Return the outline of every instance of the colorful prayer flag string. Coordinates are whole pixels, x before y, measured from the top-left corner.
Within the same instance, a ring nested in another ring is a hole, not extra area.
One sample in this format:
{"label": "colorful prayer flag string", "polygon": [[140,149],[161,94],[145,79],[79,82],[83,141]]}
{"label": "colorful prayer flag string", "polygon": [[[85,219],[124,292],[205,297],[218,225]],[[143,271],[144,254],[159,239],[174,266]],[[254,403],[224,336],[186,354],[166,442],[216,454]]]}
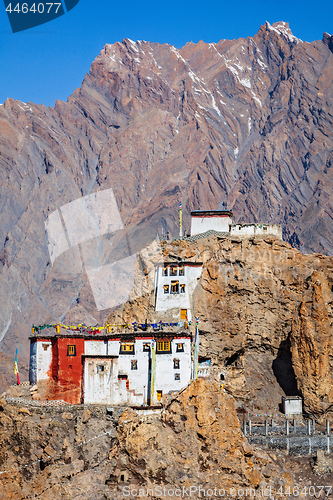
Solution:
{"label": "colorful prayer flag string", "polygon": [[[75,331],[81,333],[90,333],[95,334],[102,333],[103,330],[107,329],[108,333],[111,333],[112,328],[129,328],[133,327],[135,330],[138,327],[144,330],[147,328],[151,328],[155,330],[161,329],[164,327],[172,327],[189,328],[192,323],[191,321],[165,322],[160,321],[155,323],[145,323],[141,324],[136,322],[129,324],[125,323],[119,324],[107,324],[103,326],[87,326],[82,324],[74,325],[66,325],[59,323],[56,324],[32,325],[32,333],[37,334],[43,330],[47,328],[55,328],[58,335],[61,328],[68,330]],[[198,325],[198,317],[195,324],[197,328]]]}

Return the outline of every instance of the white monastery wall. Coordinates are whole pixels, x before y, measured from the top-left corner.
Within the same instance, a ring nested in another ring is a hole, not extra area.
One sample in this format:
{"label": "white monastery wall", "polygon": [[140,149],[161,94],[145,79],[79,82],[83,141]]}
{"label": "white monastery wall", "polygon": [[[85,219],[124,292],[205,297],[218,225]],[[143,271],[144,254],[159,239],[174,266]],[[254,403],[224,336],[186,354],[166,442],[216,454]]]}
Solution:
{"label": "white monastery wall", "polygon": [[84,349],[85,355],[108,355],[108,344],[107,340],[103,341],[104,340],[85,340],[84,345]]}
{"label": "white monastery wall", "polygon": [[120,344],[121,342],[117,340],[108,340],[107,348],[108,354],[109,355],[115,356],[119,356],[120,348]]}
{"label": "white monastery wall", "polygon": [[[182,339],[178,338],[171,341],[171,353],[156,353],[156,367],[154,384],[152,398],[152,403],[155,404],[159,402],[157,395],[157,391],[162,391],[163,396],[171,391],[178,391],[185,387],[189,382],[191,378],[192,365],[191,360],[191,344],[190,339]],[[184,352],[177,352],[177,344],[184,344]],[[179,368],[174,368],[174,360],[179,360]],[[174,379],[177,373],[179,376],[179,380]]]}
{"label": "white monastery wall", "polygon": [[191,236],[203,233],[209,230],[214,230],[220,232],[229,232],[229,226],[233,223],[232,219],[228,216],[211,216],[207,215],[201,216],[192,216],[191,221]]}
{"label": "white monastery wall", "polygon": [[[116,370],[117,360],[116,358],[107,358],[103,357],[99,358],[92,358],[86,357],[84,365],[84,403],[91,404],[112,404],[117,380]],[[103,370],[99,369],[103,366]]]}
{"label": "white monastery wall", "polygon": [[[128,389],[125,394],[125,402],[132,402],[135,404],[143,404],[144,400],[147,401],[148,381],[149,351],[143,351],[143,345],[149,343],[150,345],[150,341],[146,339],[145,340],[137,339],[134,345],[134,354],[120,354],[118,360],[118,376],[125,375],[128,377]],[[132,362],[136,362],[136,369],[132,369]],[[120,384],[127,381],[119,380]]]}
{"label": "white monastery wall", "polygon": [[258,236],[273,235],[282,240],[282,226],[278,224],[232,224],[230,227],[230,234],[236,236],[249,237],[254,236]]}
{"label": "white monastery wall", "polygon": [[50,374],[52,361],[52,348],[51,341],[47,340],[37,341],[36,344],[37,353],[36,351],[37,371],[37,378],[36,382],[42,380],[46,380],[50,378]]}

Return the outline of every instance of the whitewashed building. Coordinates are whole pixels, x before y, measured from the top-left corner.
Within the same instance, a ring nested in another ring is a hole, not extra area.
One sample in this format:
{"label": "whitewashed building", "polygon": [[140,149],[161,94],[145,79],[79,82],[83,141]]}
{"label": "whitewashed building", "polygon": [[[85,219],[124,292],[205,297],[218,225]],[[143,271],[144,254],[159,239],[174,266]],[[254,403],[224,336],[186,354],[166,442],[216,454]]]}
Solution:
{"label": "whitewashed building", "polygon": [[209,230],[214,230],[218,232],[230,232],[230,225],[233,224],[233,216],[232,211],[228,210],[197,210],[191,212],[191,236],[203,233]]}
{"label": "whitewashed building", "polygon": [[88,404],[133,405],[138,406],[159,404],[165,394],[183,389],[192,378],[191,333],[185,328],[182,332],[175,333],[160,331],[143,331],[130,334],[91,335],[70,333],[50,336],[35,335],[30,338],[30,364],[29,377],[32,384],[49,381],[49,388],[45,395],[46,399],[63,399],[73,404],[84,403]]}
{"label": "whitewashed building", "polygon": [[288,414],[302,414],[302,398],[299,396],[283,396],[282,399],[282,409],[283,413]]}
{"label": "whitewashed building", "polygon": [[233,214],[231,210],[197,210],[191,212],[191,236],[204,233],[211,230],[228,233],[233,236],[237,236],[245,238],[255,236],[260,236],[273,235],[282,241],[282,226],[278,224],[255,223],[237,224],[233,223]]}
{"label": "whitewashed building", "polygon": [[181,319],[190,321],[192,319],[191,308],[191,298],[202,272],[202,263],[198,262],[187,262],[165,262],[156,266],[155,285],[155,310],[158,312],[165,312],[171,309],[177,309],[176,317]]}

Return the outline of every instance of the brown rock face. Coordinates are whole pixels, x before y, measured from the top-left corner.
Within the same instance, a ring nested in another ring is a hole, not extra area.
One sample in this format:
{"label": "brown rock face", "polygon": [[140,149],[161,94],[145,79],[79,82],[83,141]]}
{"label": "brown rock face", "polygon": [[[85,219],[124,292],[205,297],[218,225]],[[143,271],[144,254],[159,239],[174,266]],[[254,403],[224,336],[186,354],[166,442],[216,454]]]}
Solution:
{"label": "brown rock face", "polygon": [[127,228],[132,248],[141,246],[161,232],[176,234],[178,202],[183,202],[185,232],[189,229],[189,212],[195,208],[216,208],[223,203],[233,210],[236,222],[265,221],[283,224],[285,238],[303,251],[314,251],[331,254],[333,235],[331,198],[332,194],[333,106],[332,96],[333,56],[328,38],[309,44],[296,39],[286,23],[264,24],[253,38],[214,43],[188,43],[180,51],[171,45],[128,40],[105,47],[93,63],[80,88],[75,90],[66,103],[57,101],[54,109],[9,99],[0,108],[1,221],[0,230],[0,329],[1,349],[12,356],[17,342],[20,346],[19,359],[28,360],[27,338],[31,324],[62,321],[102,323],[111,311],[97,311],[80,257],[82,250],[77,246],[63,253],[50,265],[44,224],[48,215],[65,204],[99,190],[113,189],[123,222]]}
{"label": "brown rock face", "polygon": [[[114,495],[122,493],[125,485],[128,491],[135,490],[144,492],[148,489],[165,488],[166,498],[172,498],[171,490],[190,491],[199,497],[199,487],[206,492],[210,490],[220,491],[219,497],[233,495],[233,487],[237,491],[246,488],[256,496],[262,497],[262,487],[266,484],[262,471],[269,479],[272,486],[281,479],[279,467],[275,465],[266,453],[253,450],[242,433],[232,397],[221,390],[219,383],[198,379],[168,403],[160,416],[141,416],[132,411],[127,411],[120,417],[118,429],[119,458],[115,466],[115,472],[109,481],[110,487],[114,486]],[[271,468],[271,474],[265,474],[266,467]]]}
{"label": "brown rock face", "polygon": [[302,302],[298,313],[296,312],[293,320],[291,336],[291,349],[293,366],[298,383],[298,388],[304,396],[305,402],[305,409],[310,413],[320,414],[333,409],[333,389],[332,368],[330,362],[332,358],[332,345],[331,322],[329,318],[328,304],[325,303],[324,296],[327,300],[327,295],[323,290],[322,282],[317,279],[313,284],[313,294],[311,304]]}
{"label": "brown rock face", "polygon": [[[218,383],[199,379],[168,401],[162,413],[126,411],[120,416],[106,417],[104,408],[91,407],[89,411],[76,408],[65,410],[26,408],[0,402],[0,500],[22,500],[33,498],[42,500],[78,499],[83,500],[122,499],[127,497],[156,498],[162,497],[168,499],[177,496],[200,498],[199,491],[206,490],[206,496],[220,498],[247,497],[267,498],[266,488],[271,487],[273,491],[290,486],[296,480],[292,472],[286,472],[282,460],[261,450],[251,447],[241,431],[235,408],[233,397],[225,393]],[[216,494],[207,494],[212,489]]]}
{"label": "brown rock face", "polygon": [[198,379],[171,402],[163,413],[161,419],[155,418],[144,421],[129,412],[124,413],[119,422],[118,436],[120,451],[129,455],[128,470],[133,473],[136,465],[144,465],[143,478],[156,485],[163,477],[165,484],[176,485],[183,484],[186,489],[193,485],[206,484],[219,488],[237,486],[250,486],[256,488],[263,478],[258,467],[253,462],[254,453],[241,432],[232,397],[224,393],[216,383]]}
{"label": "brown rock face", "polygon": [[[89,500],[93,498],[105,498],[108,490],[104,483],[109,475],[108,461],[110,446],[116,435],[115,423],[105,417],[105,409],[92,409],[91,413],[77,409],[62,412],[56,409],[27,408],[9,404],[0,400],[0,500],[27,500],[33,498],[47,500],[59,500],[63,498]],[[112,438],[105,433],[111,431]]]}

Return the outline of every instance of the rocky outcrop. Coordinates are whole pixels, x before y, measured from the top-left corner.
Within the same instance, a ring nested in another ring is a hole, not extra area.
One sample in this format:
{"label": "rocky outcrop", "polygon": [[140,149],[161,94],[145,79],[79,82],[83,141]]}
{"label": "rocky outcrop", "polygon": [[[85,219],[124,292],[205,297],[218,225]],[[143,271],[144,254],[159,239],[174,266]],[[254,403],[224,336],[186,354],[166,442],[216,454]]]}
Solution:
{"label": "rocky outcrop", "polygon": [[312,284],[312,301],[308,303],[302,302],[293,319],[291,338],[291,349],[293,366],[297,380],[298,387],[304,398],[304,405],[307,412],[318,414],[333,410],[332,348],[331,321],[329,317],[327,298],[327,287],[325,282],[322,284],[316,272],[310,277]]}
{"label": "rocky outcrop", "polygon": [[238,491],[248,490],[247,496],[267,498],[266,489],[270,485],[273,491],[291,486],[295,478],[292,473],[283,469],[283,460],[251,447],[241,431],[232,396],[225,393],[218,383],[197,379],[187,388],[167,402],[162,412],[127,410],[120,416],[107,417],[103,408],[38,409],[9,404],[1,400],[0,409],[0,500],[24,500],[32,498],[49,500],[72,499],[120,499],[128,496],[157,497],[162,489],[164,499],[182,495],[171,491],[191,491],[191,497],[199,497],[199,490],[221,491],[216,497],[235,497]]}
{"label": "rocky outcrop", "polygon": [[139,490],[155,489],[158,485],[170,489],[179,489],[189,491],[192,486],[192,493],[199,492],[199,486],[203,489],[224,490],[226,495],[232,489],[251,488],[260,496],[259,486],[265,484],[264,474],[265,467],[272,468],[272,461],[266,453],[254,451],[242,434],[232,397],[224,392],[218,383],[198,379],[168,403],[160,416],[154,416],[143,418],[130,411],[126,411],[119,420],[118,434],[120,459],[116,463],[117,472],[114,483],[118,491],[122,491],[124,485],[117,479],[123,475],[127,488]]}
{"label": "rocky outcrop", "polygon": [[72,322],[103,323],[111,311],[97,309],[85,271],[87,259],[100,267],[109,257],[105,249],[109,241],[106,237],[72,247],[60,255],[51,266],[45,231],[45,221],[50,214],[72,201],[92,193],[112,188],[127,232],[123,255],[127,256],[159,234],[177,235],[178,203],[183,202],[184,229],[187,233],[190,225],[189,214],[192,209],[216,208],[223,203],[233,210],[236,222],[282,222],[285,238],[304,251],[331,254],[333,235],[331,199],[332,192],[332,90],[333,56],[328,38],[311,43],[303,42],[293,36],[287,23],[264,24],[253,37],[230,41],[189,43],[179,50],[167,44],[160,45],[142,41],[107,44],[93,63],[81,86],[65,102],[57,101],[53,108],[8,99],[0,109],[1,220],[0,233],[0,338],[2,351],[12,357],[18,344],[20,361],[28,362],[28,337],[31,325],[37,323]]}

